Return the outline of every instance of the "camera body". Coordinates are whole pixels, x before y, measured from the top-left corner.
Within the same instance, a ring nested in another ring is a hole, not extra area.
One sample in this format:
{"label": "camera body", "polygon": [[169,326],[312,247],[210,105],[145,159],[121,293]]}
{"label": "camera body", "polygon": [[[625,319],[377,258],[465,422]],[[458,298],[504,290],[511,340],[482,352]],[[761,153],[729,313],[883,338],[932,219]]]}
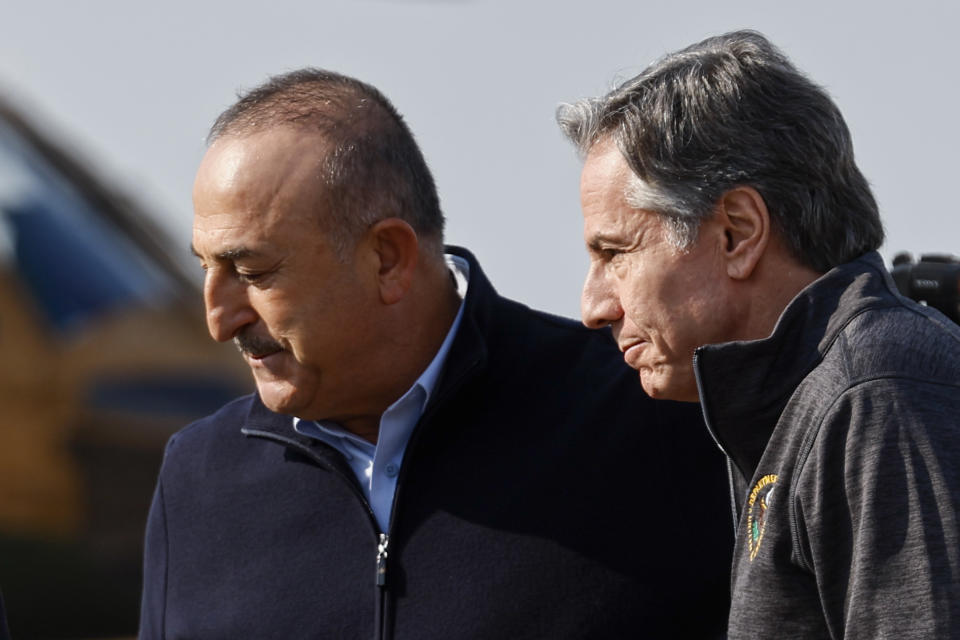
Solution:
{"label": "camera body", "polygon": [[923,254],[918,262],[914,262],[910,253],[904,252],[894,257],[891,274],[900,292],[905,296],[934,308],[941,312],[953,321],[960,324],[960,259],[955,256],[939,254]]}

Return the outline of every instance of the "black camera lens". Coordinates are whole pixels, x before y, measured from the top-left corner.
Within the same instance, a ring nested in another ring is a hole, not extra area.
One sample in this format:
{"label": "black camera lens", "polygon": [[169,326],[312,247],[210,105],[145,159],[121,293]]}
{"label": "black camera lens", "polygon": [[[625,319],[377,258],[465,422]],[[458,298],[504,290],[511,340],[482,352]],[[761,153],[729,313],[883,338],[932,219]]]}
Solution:
{"label": "black camera lens", "polygon": [[891,273],[898,288],[903,295],[938,310],[956,323],[960,324],[960,259],[955,256],[940,254],[927,254],[922,256],[918,262],[914,262],[910,253],[900,253],[894,258]]}

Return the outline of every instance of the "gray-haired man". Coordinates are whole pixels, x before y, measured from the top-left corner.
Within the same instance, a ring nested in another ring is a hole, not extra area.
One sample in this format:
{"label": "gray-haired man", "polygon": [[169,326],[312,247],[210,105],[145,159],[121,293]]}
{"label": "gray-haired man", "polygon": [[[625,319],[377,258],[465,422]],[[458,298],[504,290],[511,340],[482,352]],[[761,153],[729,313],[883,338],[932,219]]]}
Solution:
{"label": "gray-haired man", "polygon": [[557,120],[585,157],[581,186],[585,239],[592,259],[581,302],[584,323],[592,327],[611,325],[620,348],[650,396],[701,403],[712,434],[727,454],[737,526],[730,638],[960,638],[960,329],[940,314],[899,297],[876,251],[884,236],[874,197],[854,161],[850,134],[836,105],[760,34],[744,31],[712,38],[667,56],[603,97],[560,107]]}

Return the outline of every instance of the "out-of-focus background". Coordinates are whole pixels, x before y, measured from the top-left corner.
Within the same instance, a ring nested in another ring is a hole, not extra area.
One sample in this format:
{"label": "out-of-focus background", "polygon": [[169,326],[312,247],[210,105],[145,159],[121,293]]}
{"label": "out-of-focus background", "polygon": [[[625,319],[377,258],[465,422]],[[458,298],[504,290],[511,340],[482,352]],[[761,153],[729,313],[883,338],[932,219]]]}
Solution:
{"label": "out-of-focus background", "polygon": [[960,4],[925,0],[902,5],[870,2],[666,2],[457,0],[197,1],[150,3],[95,0],[8,4],[0,21],[0,350],[0,583],[15,638],[117,637],[135,632],[142,527],[163,445],[170,432],[248,388],[248,377],[235,353],[211,342],[205,332],[197,287],[199,271],[189,255],[191,185],[209,124],[236,96],[272,74],[312,64],[353,75],[380,87],[406,116],[434,170],[448,220],[448,242],[470,246],[502,293],[550,311],[575,317],[586,258],[582,248],[578,194],[579,162],[552,120],[558,102],[600,94],[665,52],[734,28],[751,27],[766,33],[835,98],[848,119],[861,167],[875,188],[889,235],[882,252],[888,261],[898,251],[960,253],[960,219],[952,193],[960,135],[955,46]]}
{"label": "out-of-focus background", "polygon": [[144,520],[166,437],[187,422],[213,410],[248,387],[247,375],[229,346],[216,345],[206,336],[195,282],[173,258],[175,246],[134,203],[105,188],[96,177],[10,107],[0,101],[0,354],[0,580],[14,638],[102,637],[133,633],[136,628]]}

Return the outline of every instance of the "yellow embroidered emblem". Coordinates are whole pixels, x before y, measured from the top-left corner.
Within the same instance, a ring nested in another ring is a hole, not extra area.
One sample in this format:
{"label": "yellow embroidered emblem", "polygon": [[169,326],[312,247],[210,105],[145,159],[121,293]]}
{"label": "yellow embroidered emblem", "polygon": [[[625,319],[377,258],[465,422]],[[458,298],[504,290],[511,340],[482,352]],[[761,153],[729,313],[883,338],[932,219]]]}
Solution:
{"label": "yellow embroidered emblem", "polygon": [[773,474],[769,474],[760,478],[749,494],[747,505],[747,539],[750,561],[755,558],[759,550],[764,534],[768,511],[773,505],[774,490],[779,476]]}

